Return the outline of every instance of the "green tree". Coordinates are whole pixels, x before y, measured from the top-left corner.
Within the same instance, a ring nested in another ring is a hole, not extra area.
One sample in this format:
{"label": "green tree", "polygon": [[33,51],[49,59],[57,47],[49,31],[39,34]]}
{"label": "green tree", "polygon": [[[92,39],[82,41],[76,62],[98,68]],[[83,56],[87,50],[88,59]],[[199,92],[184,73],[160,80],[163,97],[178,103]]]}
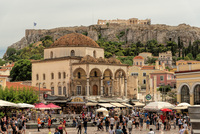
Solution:
{"label": "green tree", "polygon": [[18,61],[17,61],[12,69],[10,73],[10,77],[12,78],[11,81],[20,81],[31,80],[31,77],[32,65],[30,61],[30,60],[23,59]]}
{"label": "green tree", "polygon": [[0,66],[2,66],[7,62],[2,59],[0,59]]}
{"label": "green tree", "polygon": [[16,53],[16,49],[14,48],[8,48],[6,52],[6,54],[8,57],[14,55]]}
{"label": "green tree", "polygon": [[158,58],[151,57],[147,57],[147,62],[146,60],[147,64],[154,64],[157,59]]}
{"label": "green tree", "polygon": [[29,87],[21,89],[20,88],[16,89],[12,88],[14,87],[8,88],[7,87],[3,89],[4,88],[0,87],[0,99],[3,100],[16,103],[24,103],[33,104],[37,102],[38,102],[38,92],[35,91],[31,88],[27,88]]}
{"label": "green tree", "polygon": [[200,54],[198,54],[196,58],[197,61],[200,61]]}
{"label": "green tree", "polygon": [[192,53],[189,53],[185,56],[190,58],[189,59],[189,60],[193,60],[193,56]]}
{"label": "green tree", "polygon": [[167,95],[167,92],[171,91],[171,89],[170,85],[165,85],[167,86],[160,86],[158,90],[162,93],[163,90],[165,95],[166,93]]}
{"label": "green tree", "polygon": [[187,56],[183,58],[185,59],[183,60],[189,60],[191,59]]}

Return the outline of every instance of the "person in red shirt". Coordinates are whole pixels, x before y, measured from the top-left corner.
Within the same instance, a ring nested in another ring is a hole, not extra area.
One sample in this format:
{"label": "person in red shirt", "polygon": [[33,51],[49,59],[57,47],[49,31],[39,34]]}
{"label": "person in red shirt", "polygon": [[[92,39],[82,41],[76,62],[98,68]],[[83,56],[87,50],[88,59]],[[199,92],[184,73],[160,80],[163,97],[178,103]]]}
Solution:
{"label": "person in red shirt", "polygon": [[51,119],[49,115],[48,120],[48,127],[50,133],[51,131]]}

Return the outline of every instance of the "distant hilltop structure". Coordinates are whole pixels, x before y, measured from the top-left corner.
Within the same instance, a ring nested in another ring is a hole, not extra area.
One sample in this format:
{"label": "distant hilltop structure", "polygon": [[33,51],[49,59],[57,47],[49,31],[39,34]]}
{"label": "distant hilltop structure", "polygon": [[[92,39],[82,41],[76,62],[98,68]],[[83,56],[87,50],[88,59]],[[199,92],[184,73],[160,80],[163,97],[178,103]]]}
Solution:
{"label": "distant hilltop structure", "polygon": [[99,25],[114,24],[118,24],[133,25],[131,24],[138,25],[151,25],[151,19],[140,20],[137,18],[131,18],[127,20],[122,19],[110,20],[101,20],[99,19],[97,23]]}

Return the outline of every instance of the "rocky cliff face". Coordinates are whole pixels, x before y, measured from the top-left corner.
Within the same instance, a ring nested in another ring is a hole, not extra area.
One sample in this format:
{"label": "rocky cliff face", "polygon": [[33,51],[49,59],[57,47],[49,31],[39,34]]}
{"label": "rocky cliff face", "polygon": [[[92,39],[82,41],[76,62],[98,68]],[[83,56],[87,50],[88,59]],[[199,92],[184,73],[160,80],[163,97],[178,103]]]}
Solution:
{"label": "rocky cliff face", "polygon": [[104,38],[108,41],[119,41],[126,42],[126,44],[136,43],[138,41],[145,43],[146,41],[154,39],[158,41],[159,43],[166,44],[167,41],[171,40],[177,42],[178,42],[178,38],[179,36],[181,40],[185,46],[189,45],[190,40],[192,42],[200,39],[200,28],[190,26],[185,24],[181,24],[177,26],[159,25],[127,25],[112,24],[108,25],[92,25],[87,27],[83,26],[79,27],[65,27],[46,30],[36,30],[30,29],[26,30],[26,32],[25,37],[24,37],[19,41],[10,46],[11,47],[18,49],[22,49],[23,48],[29,44],[34,43],[40,40],[40,38],[44,37],[44,36],[48,35],[52,36],[54,40],[55,40],[64,35],[70,33],[74,32],[79,33],[83,33],[90,37],[94,40],[96,41],[100,38]]}

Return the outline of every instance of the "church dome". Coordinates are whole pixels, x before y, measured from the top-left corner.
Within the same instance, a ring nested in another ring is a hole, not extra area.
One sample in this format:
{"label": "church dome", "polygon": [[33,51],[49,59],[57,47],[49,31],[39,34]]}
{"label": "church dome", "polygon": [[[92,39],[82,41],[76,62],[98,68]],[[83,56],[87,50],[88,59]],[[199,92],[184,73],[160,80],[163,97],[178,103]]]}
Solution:
{"label": "church dome", "polygon": [[93,40],[91,38],[79,33],[70,33],[72,34],[68,34],[61,37],[52,44],[51,47],[99,47],[99,45]]}

